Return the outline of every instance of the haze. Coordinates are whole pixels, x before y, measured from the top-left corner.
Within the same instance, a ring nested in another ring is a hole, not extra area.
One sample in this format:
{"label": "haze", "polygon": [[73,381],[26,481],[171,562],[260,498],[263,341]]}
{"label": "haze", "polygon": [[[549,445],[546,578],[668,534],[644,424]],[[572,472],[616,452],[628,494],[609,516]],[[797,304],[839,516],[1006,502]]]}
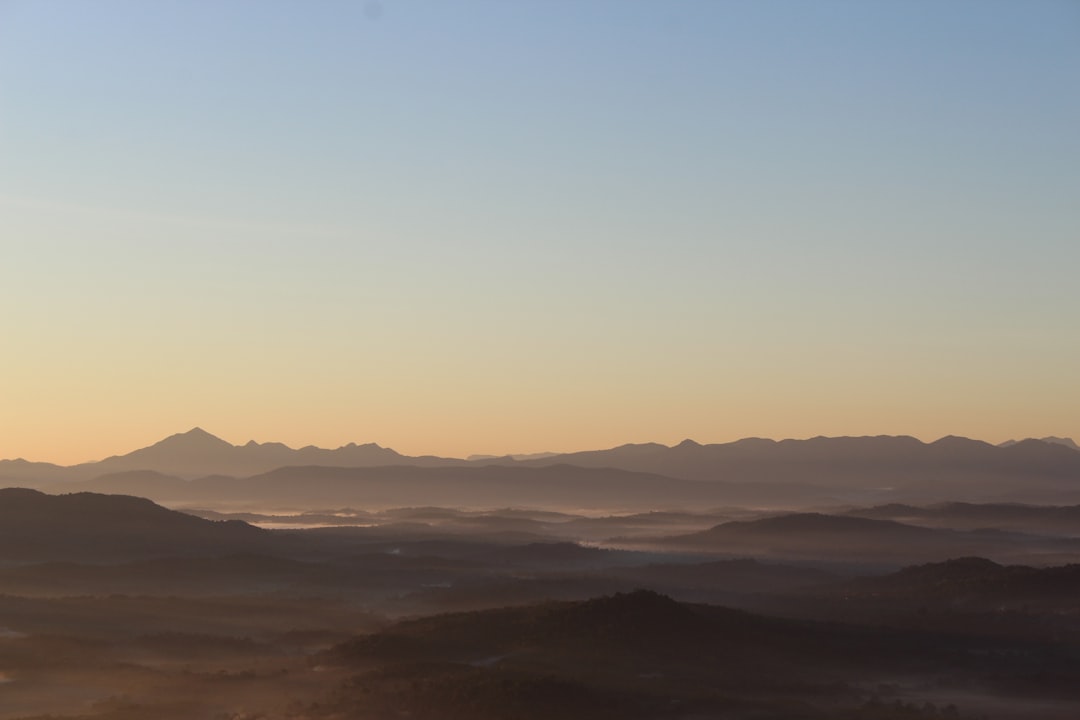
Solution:
{"label": "haze", "polygon": [[1073,2],[531,2],[177,2],[8,0],[0,4],[0,290],[5,351],[0,389],[0,456],[76,463],[127,451],[200,424],[228,438],[328,446],[372,440],[412,455],[582,450],[631,442],[875,434],[964,435],[997,442],[1016,437],[1078,434],[1080,339],[1076,325],[1080,174],[1080,8]]}
{"label": "haze", "polygon": [[407,456],[372,444],[293,449],[279,443],[235,445],[194,427],[118,457],[69,467],[0,458],[0,720],[326,720],[410,717],[419,720],[665,720],[743,717],[814,720],[1073,720],[1080,715],[1080,619],[1075,611],[1080,584],[1080,446],[1068,438],[1025,439],[996,446],[968,438],[853,437],[667,446],[653,443],[543,457],[461,459]]}
{"label": "haze", "polygon": [[1080,5],[1074,1],[630,0],[231,0],[227,2],[0,0],[0,720],[722,720],[1076,720],[1080,715],[1080,341],[1075,314],[1080,305]]}

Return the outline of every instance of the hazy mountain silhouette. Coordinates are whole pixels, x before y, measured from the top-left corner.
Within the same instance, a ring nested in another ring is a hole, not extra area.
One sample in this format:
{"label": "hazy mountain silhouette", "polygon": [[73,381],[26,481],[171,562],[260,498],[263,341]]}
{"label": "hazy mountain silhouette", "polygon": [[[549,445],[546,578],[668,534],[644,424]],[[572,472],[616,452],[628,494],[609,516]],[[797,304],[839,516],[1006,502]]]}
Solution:
{"label": "hazy mountain silhouette", "polygon": [[846,515],[868,518],[893,520],[899,522],[924,526],[971,530],[983,528],[993,528],[1037,534],[1058,535],[1073,537],[1080,537],[1080,505],[1060,506],[1040,506],[1019,504],[946,502],[929,506],[915,506],[904,504],[892,504],[847,510]]}
{"label": "hazy mountain silhouette", "polygon": [[21,486],[26,487],[36,487],[46,485],[75,476],[70,468],[46,462],[32,462],[19,458],[0,460],[0,485],[11,487]]}
{"label": "hazy mountain silhouette", "polygon": [[32,463],[21,460],[0,461],[0,480],[41,487],[50,482],[85,480],[108,474],[136,471],[150,471],[186,479],[215,475],[250,476],[286,466],[309,465],[344,467],[362,467],[400,465],[431,467],[468,464],[465,460],[442,458],[431,456],[408,457],[373,443],[359,445],[351,443],[335,449],[327,449],[310,446],[294,449],[278,442],[259,443],[251,441],[243,445],[233,445],[197,427],[185,432],[172,435],[152,445],[124,455],[112,456],[100,461],[65,467],[46,463]]}
{"label": "hazy mountain silhouette", "polygon": [[[705,445],[688,440],[671,447],[655,443],[626,445],[610,449],[516,460],[512,457],[467,460],[429,456],[409,457],[374,444],[349,444],[333,450],[309,446],[295,450],[279,443],[248,443],[238,447],[197,428],[169,437],[149,447],[98,462],[66,467],[18,460],[0,461],[0,480],[8,484],[41,488],[61,482],[83,481],[113,475],[102,487],[141,494],[136,476],[116,474],[147,471],[182,480],[195,480],[212,476],[250,477],[269,474],[281,468],[391,468],[458,469],[446,482],[489,483],[491,468],[506,468],[505,478],[519,477],[527,469],[576,467],[647,474],[688,481],[728,483],[727,493],[684,492],[686,484],[670,498],[666,492],[654,497],[650,507],[689,507],[688,502],[743,503],[793,507],[832,501],[863,504],[892,501],[912,503],[977,498],[995,501],[1042,503],[1080,502],[1080,453],[1059,439],[1025,440],[1001,446],[951,436],[929,443],[901,436],[819,438],[777,441],[753,438],[730,443]],[[143,478],[157,493],[183,489],[173,481],[148,475]],[[631,490],[634,500],[623,507],[643,507],[640,490]],[[303,483],[311,472],[292,470],[287,473]],[[518,492],[502,492],[513,503],[521,502]],[[603,506],[597,497],[588,506]],[[558,504],[541,497],[542,505]],[[417,496],[408,502],[429,502]]]}
{"label": "hazy mountain silhouette", "polygon": [[90,492],[115,495],[132,495],[147,498],[156,501],[164,501],[181,500],[187,496],[190,482],[177,477],[150,470],[133,470],[106,474],[91,480],[69,482],[59,486],[45,486],[47,490],[61,490],[66,493],[79,492]]}
{"label": "hazy mountain silhouette", "polygon": [[[1071,438],[1049,436],[1038,439],[1041,442],[1061,445],[1072,449],[1080,451],[1080,446]],[[1008,440],[999,444],[999,447],[1008,447],[1024,441]]]}
{"label": "hazy mountain silhouette", "polygon": [[809,559],[901,565],[968,555],[986,555],[998,557],[1010,557],[1021,548],[1028,549],[1040,542],[1045,542],[1047,550],[1080,552],[1080,545],[1073,541],[1049,540],[1013,535],[996,530],[976,531],[960,531],[913,526],[893,521],[815,513],[796,513],[749,521],[726,522],[704,531],[658,539],[655,545],[719,553],[755,556]]}
{"label": "hazy mountain silhouette", "polygon": [[501,461],[518,461],[539,460],[551,458],[560,455],[560,453],[550,452],[537,452],[539,453],[497,455],[472,454],[465,459],[470,462]]}
{"label": "hazy mountain silhouette", "polygon": [[134,470],[151,470],[184,478],[193,478],[216,474],[246,476],[262,473],[285,466],[314,465],[353,467],[398,465],[437,466],[465,462],[431,457],[405,457],[393,450],[371,443],[360,445],[353,443],[332,450],[310,446],[294,449],[280,443],[258,443],[251,441],[243,445],[233,445],[199,428],[195,428],[187,432],[171,436],[153,445],[125,455],[111,457],[93,465],[95,472],[100,474]]}
{"label": "hazy mountain silhouette", "polygon": [[770,497],[782,498],[786,502],[827,502],[835,499],[818,488],[795,485],[763,488],[750,484],[681,480],[648,473],[602,468],[585,468],[563,465],[532,467],[496,465],[465,465],[437,468],[398,465],[381,467],[285,467],[247,478],[209,477],[188,481],[159,474],[127,473],[61,486],[86,491],[135,492],[161,502],[241,505],[322,508],[346,504],[370,508],[428,505],[491,508],[512,507],[550,507],[649,510],[659,507],[706,507],[724,504],[767,502]]}
{"label": "hazy mountain silhouette", "polygon": [[268,540],[270,533],[238,521],[215,522],[163,508],[146,499],[128,496],[82,493],[54,496],[28,489],[0,489],[0,561],[9,562],[72,560],[110,561],[168,555],[217,554],[244,552],[261,548]]}
{"label": "hazy mountain silhouette", "polygon": [[375,635],[361,637],[328,651],[323,657],[330,663],[361,664],[373,659],[411,660],[447,654],[465,658],[532,654],[540,657],[585,651],[589,656],[598,649],[611,654],[627,653],[671,657],[670,650],[697,650],[686,655],[687,662],[700,662],[702,653],[732,663],[731,642],[798,643],[796,638],[785,635],[788,623],[755,616],[736,610],[686,605],[654,592],[642,590],[579,602],[554,602],[531,606],[441,615],[405,621]]}
{"label": "hazy mountain silhouette", "polygon": [[[754,438],[724,444],[702,445],[689,440],[672,447],[651,443],[562,455],[556,460],[583,467],[608,467],[651,472],[683,479],[740,481],[762,484],[800,482],[847,493],[852,500],[893,497],[920,500],[966,499],[973,496],[1011,500],[1045,501],[1065,493],[1080,498],[1080,454],[1060,444],[1029,439],[1003,448],[985,442],[950,436],[927,444],[905,435],[871,437],[843,437],[777,441]],[[542,465],[543,460],[523,464]]]}
{"label": "hazy mountain silhouette", "polygon": [[813,513],[795,513],[747,521],[735,521],[723,523],[704,531],[665,539],[676,544],[716,546],[734,542],[782,540],[801,544],[825,541],[832,543],[845,543],[857,539],[864,541],[909,543],[927,539],[938,539],[942,534],[935,530],[908,525],[888,520],[880,520]]}

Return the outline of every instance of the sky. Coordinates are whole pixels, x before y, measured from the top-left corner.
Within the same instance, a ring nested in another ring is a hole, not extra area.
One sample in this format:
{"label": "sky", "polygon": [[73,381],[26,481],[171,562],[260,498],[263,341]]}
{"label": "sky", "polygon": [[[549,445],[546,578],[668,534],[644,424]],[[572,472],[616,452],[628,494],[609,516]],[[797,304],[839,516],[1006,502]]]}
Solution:
{"label": "sky", "polygon": [[1080,434],[1080,4],[1072,0],[583,0],[381,0],[0,0],[0,457],[74,463],[124,453],[197,425],[231,442],[280,441],[294,446],[376,442],[404,453],[449,455],[594,449],[630,442],[898,434],[929,440],[953,433],[987,440]]}

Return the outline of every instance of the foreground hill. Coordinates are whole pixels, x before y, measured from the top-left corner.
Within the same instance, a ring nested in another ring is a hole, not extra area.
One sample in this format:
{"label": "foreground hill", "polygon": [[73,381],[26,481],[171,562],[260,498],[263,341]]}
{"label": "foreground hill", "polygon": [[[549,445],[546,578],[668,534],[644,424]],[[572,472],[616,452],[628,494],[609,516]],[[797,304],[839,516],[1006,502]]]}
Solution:
{"label": "foreground hill", "polygon": [[703,708],[711,704],[747,707],[746,690],[782,695],[781,682],[761,669],[773,662],[787,666],[797,645],[811,641],[794,630],[794,625],[731,610],[684,605],[652,592],[642,591],[581,602],[567,602],[444,615],[403,622],[383,631],[338,646],[320,656],[320,664],[378,670],[358,677],[340,696],[335,712],[369,710],[427,718],[564,717],[646,717],[689,699]]}
{"label": "foreground hill", "polygon": [[[1052,664],[1058,675],[1076,676],[1077,660],[1062,659],[1055,648],[1027,643],[1022,656],[1003,644],[999,655],[976,654],[977,642],[947,635],[776,619],[718,607],[684,604],[647,590],[578,602],[556,602],[524,607],[442,615],[404,622],[331,648],[316,658],[322,668],[347,667],[350,677],[325,704],[310,708],[312,717],[506,718],[760,717],[765,718],[942,718],[939,709],[919,701],[881,706],[863,689],[902,677],[946,697],[949,684],[960,685],[969,698],[971,685],[992,689],[999,672],[1039,673]],[[1049,697],[1068,690],[1047,677],[1038,688]],[[953,707],[944,716],[962,717]]]}
{"label": "foreground hill", "polygon": [[82,493],[54,496],[27,489],[0,489],[0,562],[18,562],[64,560],[106,560],[129,559],[166,555],[220,554],[253,550],[262,547],[268,540],[269,533],[238,521],[214,522],[163,508],[143,498]]}
{"label": "foreground hill", "polygon": [[[909,566],[877,577],[860,577],[801,589],[797,603],[787,598],[764,602],[759,609],[789,616],[893,627],[910,631],[941,631],[981,639],[986,651],[999,652],[998,641],[1048,642],[1069,653],[1080,644],[1080,619],[1076,612],[1076,599],[1080,590],[1080,564],[1040,567],[1000,564],[982,557],[964,557]],[[1068,680],[1074,688],[1080,688],[1080,675]],[[1024,717],[1042,717],[1036,713]]]}
{"label": "foreground hill", "polygon": [[828,593],[843,595],[850,600],[872,599],[877,602],[889,602],[911,606],[941,606],[964,609],[970,611],[978,609],[1000,612],[1019,609],[1025,612],[1074,611],[1080,591],[1080,565],[1039,568],[1017,565],[1007,566],[979,557],[965,557],[942,562],[911,566],[885,576],[860,578],[829,588]]}

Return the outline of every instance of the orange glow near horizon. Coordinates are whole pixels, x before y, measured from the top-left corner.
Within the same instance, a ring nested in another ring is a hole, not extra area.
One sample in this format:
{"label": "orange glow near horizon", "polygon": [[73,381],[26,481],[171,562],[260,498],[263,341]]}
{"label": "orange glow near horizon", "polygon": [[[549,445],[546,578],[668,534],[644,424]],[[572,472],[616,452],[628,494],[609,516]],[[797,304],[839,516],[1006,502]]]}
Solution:
{"label": "orange glow near horizon", "polygon": [[163,422],[147,422],[134,426],[90,428],[52,424],[46,429],[58,435],[45,437],[31,427],[0,429],[5,443],[0,449],[0,459],[22,459],[66,465],[97,461],[113,455],[122,455],[197,426],[235,446],[249,442],[281,442],[294,448],[310,445],[327,448],[372,442],[409,456],[426,455],[454,457],[596,450],[629,443],[656,442],[672,446],[688,438],[703,444],[730,442],[748,437],[804,439],[817,436],[911,435],[927,443],[947,435],[959,435],[996,444],[1006,440],[1069,434],[1047,426],[1020,433],[990,424],[965,428],[946,427],[947,422],[929,426],[924,432],[914,432],[903,426],[834,422],[815,427],[794,423],[782,425],[750,421],[738,424],[713,423],[708,432],[702,432],[703,425],[683,424],[683,431],[672,431],[679,423],[649,428],[635,427],[634,421],[608,422],[598,429],[599,418],[577,417],[547,431],[517,423],[504,423],[486,427],[478,421],[461,422],[459,427],[415,423],[402,418],[390,419],[379,428],[358,426],[354,434],[340,427],[292,426],[271,427],[271,423],[187,422],[178,426]]}
{"label": "orange glow near horizon", "polygon": [[197,425],[237,445],[252,439],[328,447],[372,441],[405,454],[456,456],[596,449],[632,442],[898,434],[932,440],[950,433],[995,442],[1030,436],[1080,437],[1079,241],[1080,94],[1068,92],[1080,66],[1073,3],[993,4],[972,33],[968,3],[845,3],[781,12],[767,3],[678,3],[670,24],[652,3],[579,3],[569,15],[540,3],[415,4],[375,23],[353,16],[357,3],[250,3],[81,3],[16,2],[0,30],[0,291],[3,349],[0,378],[0,457],[73,464],[126,453]]}

